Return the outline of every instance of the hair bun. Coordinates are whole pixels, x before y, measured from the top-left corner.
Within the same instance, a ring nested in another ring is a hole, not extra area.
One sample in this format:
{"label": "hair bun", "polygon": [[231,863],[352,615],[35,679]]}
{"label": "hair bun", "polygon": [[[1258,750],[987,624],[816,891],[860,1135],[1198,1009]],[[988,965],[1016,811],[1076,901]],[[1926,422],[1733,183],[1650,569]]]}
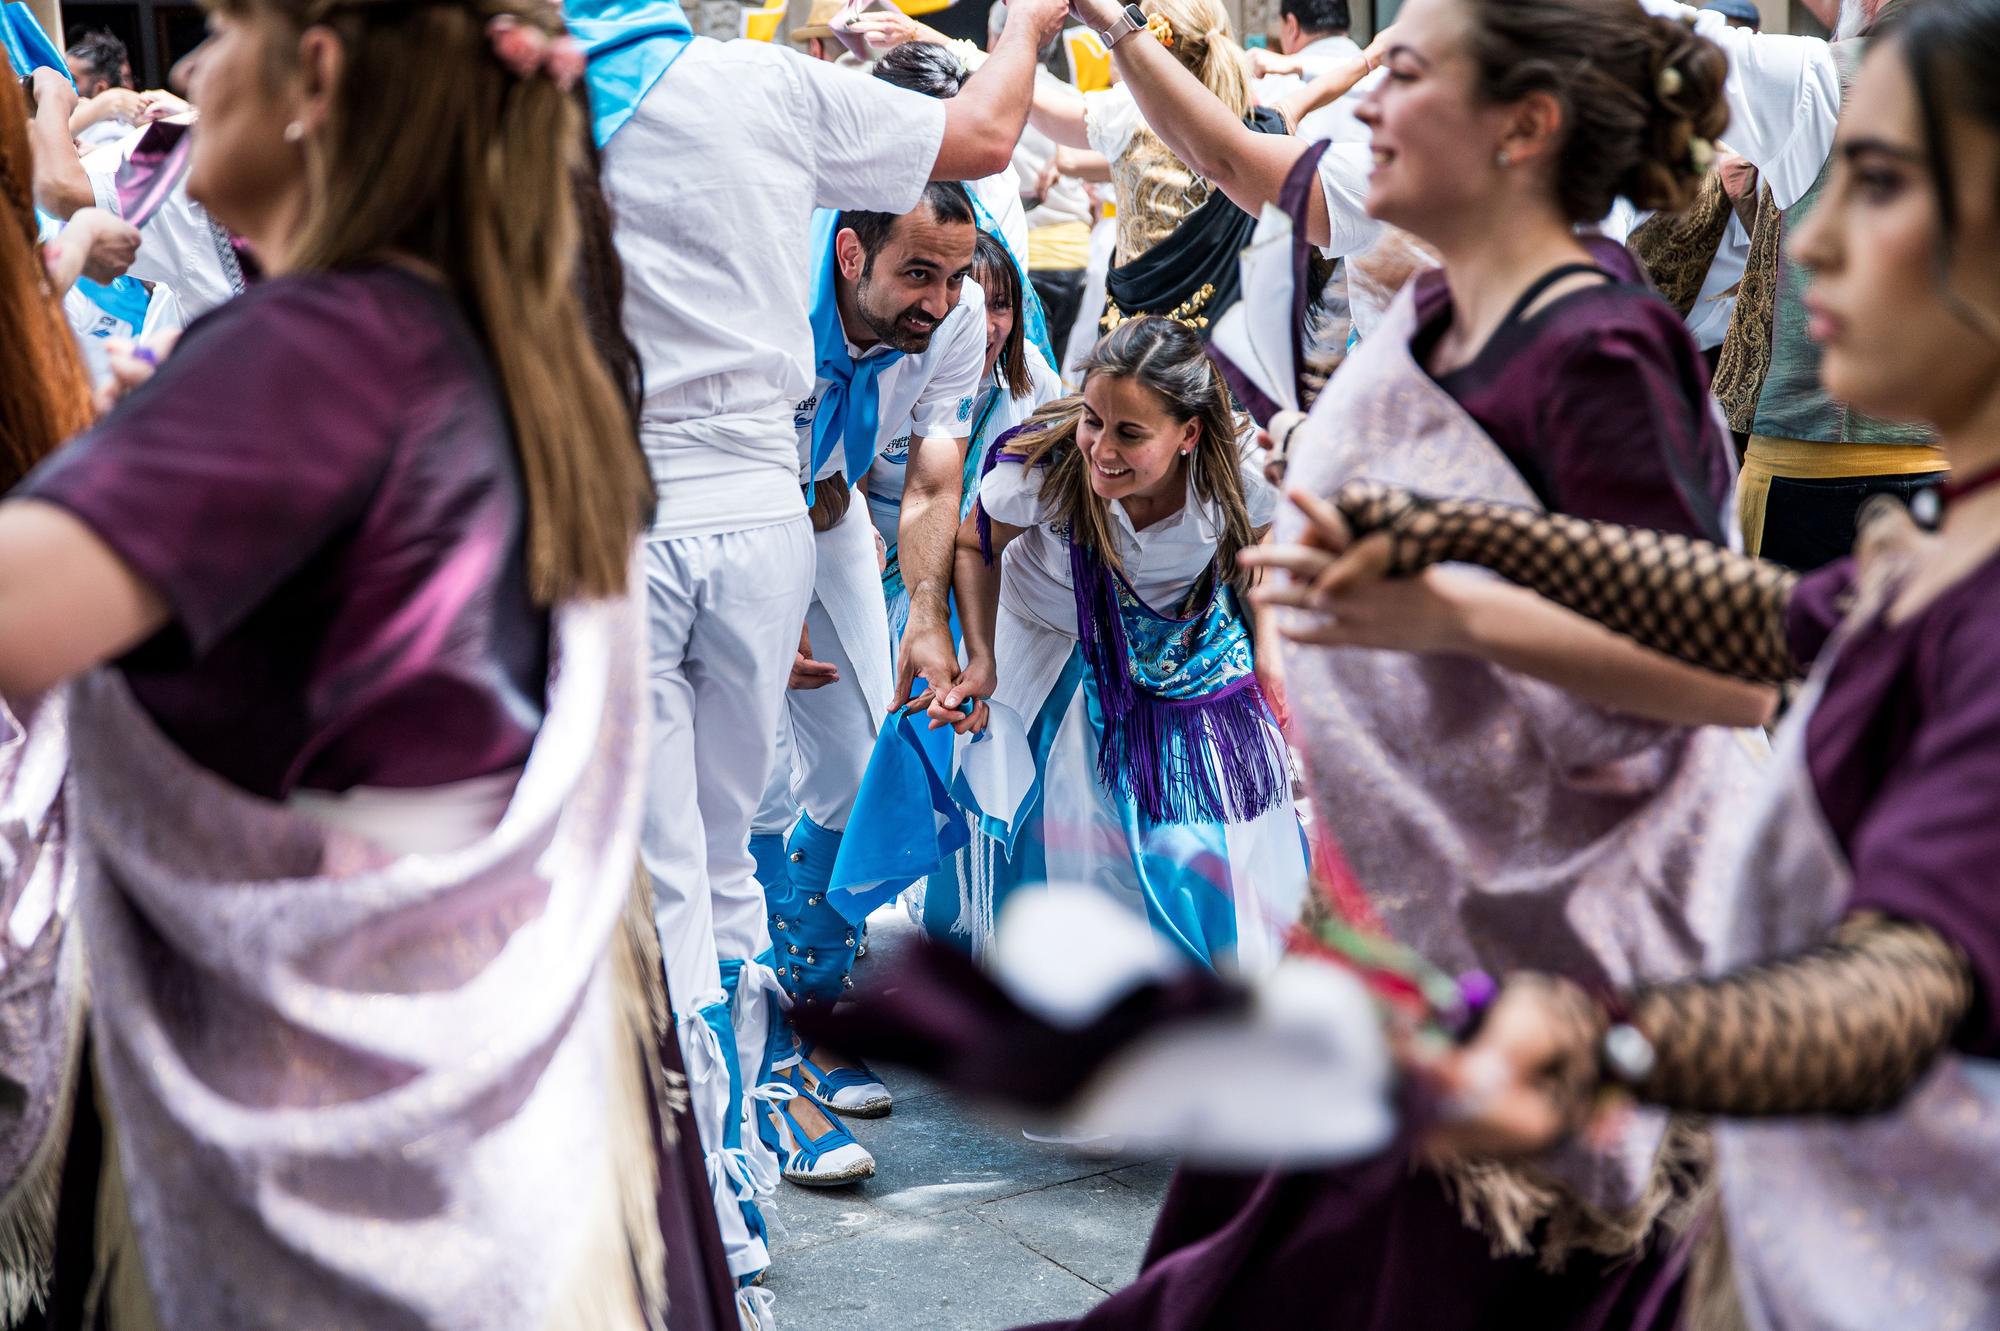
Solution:
{"label": "hair bun", "polygon": [[1642,209],[1676,210],[1686,207],[1714,159],[1713,141],[1727,128],[1728,113],[1723,91],[1728,61],[1719,48],[1679,20],[1655,15],[1647,17],[1651,77],[1640,90],[1647,111],[1637,158],[1616,185],[1617,192]]}

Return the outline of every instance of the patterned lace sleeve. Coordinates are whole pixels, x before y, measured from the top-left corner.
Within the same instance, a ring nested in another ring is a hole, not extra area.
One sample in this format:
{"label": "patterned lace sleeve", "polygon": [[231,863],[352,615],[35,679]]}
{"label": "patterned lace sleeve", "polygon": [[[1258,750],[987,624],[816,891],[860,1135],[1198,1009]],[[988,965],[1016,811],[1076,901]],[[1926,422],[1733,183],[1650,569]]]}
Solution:
{"label": "patterned lace sleeve", "polygon": [[1967,961],[1955,946],[1930,927],[1867,913],[1849,917],[1828,943],[1798,956],[1719,979],[1692,980],[1643,990],[1633,998],[1630,1020],[1654,1045],[1653,1069],[1634,1090],[1644,1100],[1677,1110],[1735,1116],[1875,1113],[1892,1107],[1904,1097],[1947,1044],[1972,1003],[1973,986]]}
{"label": "patterned lace sleeve", "polygon": [[1707,669],[1755,681],[1784,682],[1802,675],[1786,636],[1786,611],[1798,577],[1789,571],[1693,538],[1476,500],[1433,499],[1365,480],[1347,485],[1335,501],[1356,537],[1385,531],[1391,539],[1391,574],[1407,576],[1440,561],[1480,564],[1653,649]]}

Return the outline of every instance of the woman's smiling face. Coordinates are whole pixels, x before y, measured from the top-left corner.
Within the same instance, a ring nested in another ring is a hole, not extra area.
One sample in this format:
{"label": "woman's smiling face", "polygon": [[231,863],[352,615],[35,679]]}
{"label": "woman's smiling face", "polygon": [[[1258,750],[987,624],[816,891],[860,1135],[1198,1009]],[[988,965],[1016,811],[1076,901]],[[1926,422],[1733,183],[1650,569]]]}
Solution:
{"label": "woman's smiling face", "polygon": [[1077,442],[1084,456],[1092,492],[1106,501],[1165,496],[1185,483],[1185,454],[1197,444],[1201,427],[1197,420],[1177,421],[1163,398],[1134,379],[1099,372],[1085,383],[1083,412],[1077,430]]}

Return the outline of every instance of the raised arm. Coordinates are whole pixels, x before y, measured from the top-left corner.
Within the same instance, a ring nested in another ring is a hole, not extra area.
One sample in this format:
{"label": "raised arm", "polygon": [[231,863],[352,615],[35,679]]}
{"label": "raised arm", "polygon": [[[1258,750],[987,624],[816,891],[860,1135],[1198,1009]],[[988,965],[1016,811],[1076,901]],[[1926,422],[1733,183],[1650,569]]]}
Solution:
{"label": "raised arm", "polygon": [[1800,676],[1785,629],[1797,574],[1699,540],[1484,501],[1431,499],[1372,482],[1354,482],[1334,500],[1351,535],[1380,538],[1366,548],[1359,544],[1321,579],[1319,590],[1331,596],[1378,564],[1391,576],[1409,575],[1442,561],[1479,564],[1650,648],[1709,670],[1754,681],[1778,684]]}
{"label": "raised arm", "polygon": [[[1193,172],[1207,180],[1245,211],[1257,215],[1266,203],[1276,203],[1289,172],[1309,145],[1289,135],[1260,134],[1244,124],[1146,30],[1140,30],[1119,41],[1112,51],[1113,61],[1150,127]],[[1323,194],[1310,191],[1307,237],[1316,245],[1328,244],[1332,235]],[[1115,21],[1123,8],[1109,0],[1078,0],[1077,11],[1087,24],[1102,30]]]}
{"label": "raised arm", "polygon": [[1040,48],[1059,32],[1068,12],[1065,0],[1020,0],[1009,6],[1006,26],[995,49],[965,83],[957,96],[945,101],[946,129],[931,178],[939,180],[976,180],[1001,172],[1010,162],[1038,88],[1035,76]]}
{"label": "raised arm", "polygon": [[32,189],[36,206],[64,221],[77,211],[94,203],[95,195],[71,137],[70,119],[79,101],[69,80],[51,69],[41,68],[33,72],[35,113],[28,125],[32,166]]}

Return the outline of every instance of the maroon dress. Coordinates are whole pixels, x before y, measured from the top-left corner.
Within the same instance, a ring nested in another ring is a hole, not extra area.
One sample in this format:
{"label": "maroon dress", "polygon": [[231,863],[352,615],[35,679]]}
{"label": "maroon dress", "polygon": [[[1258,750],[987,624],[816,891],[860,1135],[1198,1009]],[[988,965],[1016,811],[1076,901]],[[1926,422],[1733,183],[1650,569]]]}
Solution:
{"label": "maroon dress", "polygon": [[[397,267],[273,278],[195,321],[150,382],[30,475],[11,496],[57,505],[81,520],[166,603],[168,625],[115,663],[148,715],[194,760],[251,793],[280,801],[296,790],[430,787],[521,767],[543,720],[551,621],[530,595],[525,568],[526,503],[504,400],[472,331],[443,289]],[[670,1331],[719,1331],[737,1318],[693,1121],[682,1111],[677,1146],[660,1150],[659,1220],[667,1243]],[[73,1132],[62,1192],[58,1265],[46,1325],[71,1326],[91,1273],[99,1137],[87,1092]],[[681,1071],[677,1041],[659,1047],[669,1071]]]}

